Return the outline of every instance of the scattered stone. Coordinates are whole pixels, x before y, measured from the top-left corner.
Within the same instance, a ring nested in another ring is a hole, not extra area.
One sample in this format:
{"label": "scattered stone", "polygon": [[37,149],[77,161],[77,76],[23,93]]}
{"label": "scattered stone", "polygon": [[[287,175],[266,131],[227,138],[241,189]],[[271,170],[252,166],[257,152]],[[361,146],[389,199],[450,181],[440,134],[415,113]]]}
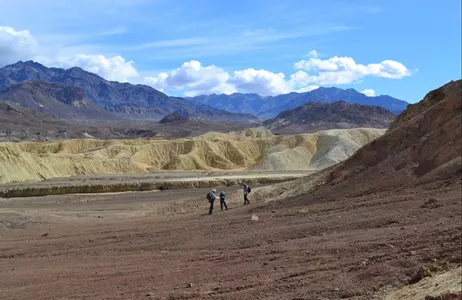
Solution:
{"label": "scattered stone", "polygon": [[429,198],[424,204],[419,207],[424,208],[428,208],[433,209],[437,208],[441,206],[435,198]]}
{"label": "scattered stone", "polygon": [[258,221],[258,219],[259,219],[257,215],[253,214],[251,217],[251,221]]}
{"label": "scattered stone", "polygon": [[276,213],[276,211],[274,210],[272,210],[272,213]]}
{"label": "scattered stone", "polygon": [[429,269],[425,267],[421,267],[417,272],[408,282],[410,284],[414,284],[420,281],[424,278],[426,277],[430,277],[431,275],[431,273]]}
{"label": "scattered stone", "polygon": [[50,235],[49,234],[48,232],[43,234],[42,233],[42,237],[46,237]]}
{"label": "scattered stone", "polygon": [[186,288],[192,288],[193,286],[193,284],[191,283],[187,283],[186,286]]}

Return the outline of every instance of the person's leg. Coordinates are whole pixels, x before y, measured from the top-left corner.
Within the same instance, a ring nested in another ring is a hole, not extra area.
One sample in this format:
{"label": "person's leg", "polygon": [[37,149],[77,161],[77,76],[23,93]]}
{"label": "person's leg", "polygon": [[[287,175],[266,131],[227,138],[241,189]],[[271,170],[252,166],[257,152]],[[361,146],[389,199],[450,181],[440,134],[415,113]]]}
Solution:
{"label": "person's leg", "polygon": [[213,211],[214,205],[214,200],[211,200],[210,202],[209,215],[211,215]]}
{"label": "person's leg", "polygon": [[223,199],[223,203],[225,207],[226,210],[228,210],[227,203],[226,204],[226,199]]}
{"label": "person's leg", "polygon": [[224,199],[220,198],[220,205],[222,211],[223,209],[223,207]]}
{"label": "person's leg", "polygon": [[250,203],[248,199],[248,195],[244,195],[244,201],[245,199],[244,203],[246,204]]}

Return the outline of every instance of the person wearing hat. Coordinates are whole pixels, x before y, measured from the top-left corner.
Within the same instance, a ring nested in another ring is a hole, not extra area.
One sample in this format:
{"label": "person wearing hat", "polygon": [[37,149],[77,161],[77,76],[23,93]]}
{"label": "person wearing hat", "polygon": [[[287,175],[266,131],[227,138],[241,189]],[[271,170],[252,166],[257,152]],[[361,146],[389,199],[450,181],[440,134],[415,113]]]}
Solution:
{"label": "person wearing hat", "polygon": [[209,215],[212,215],[214,206],[214,202],[216,198],[217,198],[215,194],[216,194],[216,189],[214,189],[208,194],[207,195],[207,199],[209,200],[210,206],[209,211]]}
{"label": "person wearing hat", "polygon": [[226,202],[226,195],[224,191],[222,191],[219,196],[220,200],[220,202],[221,212],[223,209],[223,205],[227,211],[228,209]]}

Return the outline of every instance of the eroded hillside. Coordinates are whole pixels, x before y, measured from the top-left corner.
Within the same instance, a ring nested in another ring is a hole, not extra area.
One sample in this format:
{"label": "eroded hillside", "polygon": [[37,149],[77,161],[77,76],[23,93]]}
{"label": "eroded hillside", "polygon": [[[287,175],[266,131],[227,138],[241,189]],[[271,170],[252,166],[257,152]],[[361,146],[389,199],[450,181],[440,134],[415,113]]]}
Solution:
{"label": "eroded hillside", "polygon": [[35,142],[9,143],[0,144],[0,182],[33,181],[50,178],[94,174],[113,174],[146,173],[156,170],[234,170],[253,169],[276,170],[317,170],[325,168],[344,160],[352,155],[360,148],[383,134],[386,130],[376,129],[357,129],[321,131],[317,133],[283,136],[276,136],[264,128],[255,128],[226,134],[211,132],[195,138],[161,141],[138,140],[106,141],[87,139],[66,140],[57,142],[39,143]]}

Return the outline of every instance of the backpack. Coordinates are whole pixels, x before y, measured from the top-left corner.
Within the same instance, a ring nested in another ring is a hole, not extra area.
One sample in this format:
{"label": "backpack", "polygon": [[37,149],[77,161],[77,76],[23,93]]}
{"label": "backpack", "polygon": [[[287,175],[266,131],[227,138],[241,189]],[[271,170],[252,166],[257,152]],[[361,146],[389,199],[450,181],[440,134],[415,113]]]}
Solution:
{"label": "backpack", "polygon": [[207,194],[206,198],[210,201],[212,200],[211,193],[211,192]]}
{"label": "backpack", "polygon": [[249,185],[247,189],[248,193],[251,193],[251,187]]}

